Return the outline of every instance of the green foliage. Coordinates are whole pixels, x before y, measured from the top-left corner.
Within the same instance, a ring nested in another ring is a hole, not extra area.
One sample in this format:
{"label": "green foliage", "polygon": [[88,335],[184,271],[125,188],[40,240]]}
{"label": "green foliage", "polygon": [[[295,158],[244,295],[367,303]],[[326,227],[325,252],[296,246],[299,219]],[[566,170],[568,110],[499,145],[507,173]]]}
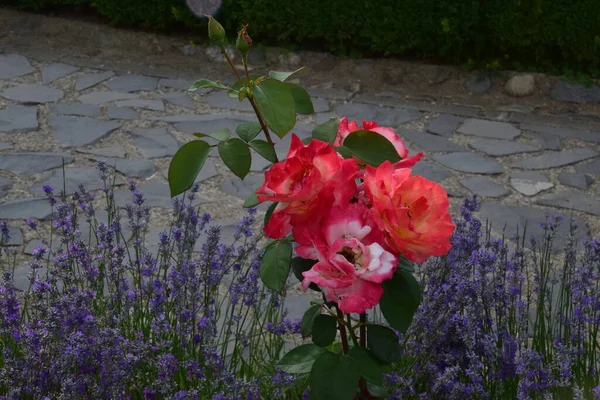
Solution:
{"label": "green foliage", "polygon": [[392,279],[388,280],[383,283],[384,293],[380,301],[381,310],[387,321],[393,328],[405,334],[421,301],[421,296],[419,284],[411,273],[399,268],[394,275]]}
{"label": "green foliage", "polygon": [[285,239],[282,239],[271,242],[266,248],[260,267],[260,277],[265,286],[275,291],[279,292],[284,288],[288,277],[291,264],[292,254],[292,245],[290,241]]}
{"label": "green foliage", "polygon": [[191,188],[198,174],[201,170],[210,153],[211,149],[208,143],[200,140],[196,140],[187,143],[178,150],[173,158],[169,167],[168,175],[171,195],[172,197],[178,195]]}

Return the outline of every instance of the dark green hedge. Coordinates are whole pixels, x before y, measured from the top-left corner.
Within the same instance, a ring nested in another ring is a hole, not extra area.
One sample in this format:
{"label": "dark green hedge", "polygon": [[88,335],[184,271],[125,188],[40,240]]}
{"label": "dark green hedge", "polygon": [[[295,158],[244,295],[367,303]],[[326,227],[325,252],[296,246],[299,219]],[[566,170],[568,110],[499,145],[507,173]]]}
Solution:
{"label": "dark green hedge", "polygon": [[[250,22],[250,34],[256,39],[267,39],[278,44],[326,49],[348,54],[352,53],[419,56],[460,63],[470,60],[496,60],[502,64],[518,63],[547,69],[551,66],[564,66],[593,72],[600,67],[600,0],[266,0],[224,0],[224,4],[217,17],[225,26],[233,29],[243,22]],[[204,25],[187,10],[184,0],[12,0],[16,5],[29,9],[42,11],[53,5],[89,5],[115,24],[134,26],[161,31],[167,31],[178,26],[197,27]]]}

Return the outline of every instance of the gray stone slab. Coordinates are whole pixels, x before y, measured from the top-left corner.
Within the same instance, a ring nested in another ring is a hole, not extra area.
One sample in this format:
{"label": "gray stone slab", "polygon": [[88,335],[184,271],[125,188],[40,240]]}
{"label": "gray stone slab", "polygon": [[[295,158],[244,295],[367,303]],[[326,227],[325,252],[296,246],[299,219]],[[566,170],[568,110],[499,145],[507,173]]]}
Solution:
{"label": "gray stone slab", "polygon": [[426,161],[419,161],[412,169],[414,175],[419,175],[424,177],[427,179],[438,183],[451,176],[452,174],[450,171],[436,164]]}
{"label": "gray stone slab", "polygon": [[470,152],[458,152],[460,153],[441,154],[433,155],[434,160],[449,168],[463,172],[481,174],[501,174],[504,170],[501,164],[483,157],[483,156]]}
{"label": "gray stone slab", "polygon": [[487,74],[479,73],[474,73],[469,77],[465,83],[465,87],[469,92],[474,93],[482,94],[487,92],[491,89],[492,85],[492,81]]}
{"label": "gray stone slab", "polygon": [[[145,200],[144,204],[151,207],[172,208],[173,200],[170,195],[169,185],[167,184],[156,182],[149,182],[138,185],[139,190],[143,195]],[[121,206],[128,204],[130,204],[132,197],[130,190],[117,190],[115,193],[115,202]],[[194,201],[191,203],[195,206],[208,203],[209,201],[196,194]]]}
{"label": "gray stone slab", "polygon": [[[203,167],[197,176],[195,182],[203,182],[219,175],[215,165],[215,161],[209,158],[205,162]],[[163,175],[168,181],[168,168],[163,171]]]}
{"label": "gray stone slab", "polygon": [[558,179],[561,184],[572,187],[578,188],[583,190],[587,190],[594,181],[594,179],[591,175],[583,173],[571,173],[565,172],[567,173],[561,173],[558,175]]}
{"label": "gray stone slab", "polygon": [[459,127],[458,132],[468,135],[472,135],[480,137],[489,138],[511,140],[520,135],[520,130],[513,125],[505,122],[501,122],[477,119],[468,119]]}
{"label": "gray stone slab", "polygon": [[287,309],[288,313],[286,318],[293,319],[301,319],[306,311],[311,305],[311,301],[315,300],[307,295],[287,295],[284,301],[284,308]]}
{"label": "gray stone slab", "polygon": [[42,71],[42,84],[47,84],[52,82],[58,79],[66,76],[78,70],[78,67],[66,64],[58,63],[51,63],[43,66]]}
{"label": "gray stone slab", "polygon": [[561,137],[551,134],[538,132],[536,138],[533,139],[532,144],[539,146],[543,149],[548,150],[561,150],[563,147],[563,145]]}
{"label": "gray stone slab", "polygon": [[[429,152],[464,152],[466,149],[444,137],[427,133],[401,129],[396,133],[416,148]],[[410,150],[414,150],[412,146]]]}
{"label": "gray stone slab", "polygon": [[54,114],[69,115],[83,116],[92,117],[100,117],[101,110],[99,106],[89,104],[67,103],[57,103],[50,106],[50,112]]}
{"label": "gray stone slab", "polygon": [[52,208],[47,199],[45,198],[37,198],[33,199],[20,199],[11,201],[0,205],[0,219],[19,220],[31,218],[32,219],[46,220],[51,218],[52,212]]}
{"label": "gray stone slab", "polygon": [[515,168],[538,170],[554,168],[565,166],[598,156],[598,153],[588,148],[577,148],[573,149],[569,149],[558,152],[547,153],[542,155],[521,160],[514,165]]}
{"label": "gray stone slab", "polygon": [[264,181],[264,175],[248,175],[243,181],[237,177],[230,179],[225,180],[220,188],[226,193],[244,200],[246,199],[260,187]]}
{"label": "gray stone slab", "polygon": [[100,92],[92,92],[88,94],[79,97],[79,101],[85,104],[94,104],[98,105],[115,101],[122,100],[133,99],[138,98],[138,95],[129,93],[109,92]]}
{"label": "gray stone slab", "polygon": [[21,231],[19,227],[9,227],[9,235],[10,237],[8,241],[5,245],[8,246],[21,246],[23,243],[23,236]]}
{"label": "gray stone slab", "polygon": [[552,193],[536,200],[536,204],[560,208],[568,210],[574,210],[579,211],[597,216],[600,216],[600,200],[597,198],[584,193],[576,192],[562,192],[558,193]]}
{"label": "gray stone slab", "polygon": [[173,93],[168,93],[157,95],[162,99],[168,103],[186,108],[193,109],[197,106],[195,104],[187,93],[171,92]]}
{"label": "gray stone slab", "polygon": [[37,130],[39,125],[37,118],[37,107],[33,106],[14,105],[11,105],[0,111],[0,133],[13,132],[27,132]]}
{"label": "gray stone slab", "polygon": [[116,107],[131,107],[145,109],[155,111],[164,111],[164,102],[161,100],[134,99],[133,99],[129,99],[127,100],[123,100],[115,102]]}
{"label": "gray stone slab", "polygon": [[243,122],[252,121],[256,121],[256,117],[245,115],[211,114],[184,114],[180,115],[173,115],[158,117],[154,117],[150,120],[155,120],[162,121],[170,123],[197,123],[204,122],[208,124],[212,124],[217,121],[229,118],[235,120]]}
{"label": "gray stone slab", "polygon": [[133,120],[139,119],[139,115],[138,111],[128,108],[124,108],[113,106],[108,106],[107,109],[107,115],[109,119]]}
{"label": "gray stone slab", "polygon": [[121,126],[118,123],[85,117],[50,115],[48,118],[48,123],[58,141],[60,146],[64,148],[86,146],[92,144],[103,138]]}
{"label": "gray stone slab", "polygon": [[192,85],[194,83],[192,80],[182,79],[176,79],[162,78],[164,79],[160,79],[159,84],[161,86],[178,90],[183,90],[187,91]]}
{"label": "gray stone slab", "polygon": [[134,145],[138,148],[145,157],[150,158],[156,158],[172,156],[176,153],[180,146],[180,142],[164,128],[154,128],[152,129],[136,129],[132,131]]}
{"label": "gray stone slab", "polygon": [[313,104],[313,108],[315,113],[321,113],[330,111],[331,107],[329,101],[325,98],[316,97],[312,97],[311,100]]}
{"label": "gray stone slab", "polygon": [[587,87],[581,84],[572,83],[561,81],[556,83],[551,92],[551,95],[554,100],[559,101],[577,103],[583,104],[584,103],[600,103],[600,87],[595,85],[590,87]]}
{"label": "gray stone slab", "polygon": [[[34,250],[39,247],[42,246],[48,247],[50,246],[44,244],[41,240],[37,239],[33,239],[27,243],[23,252],[27,255],[32,255]],[[54,240],[51,247],[52,251],[55,251],[61,248],[61,244],[58,240]]]}
{"label": "gray stone slab", "polygon": [[446,137],[451,137],[458,126],[463,120],[463,118],[452,115],[444,114],[439,116],[429,123],[426,129],[430,133]]}
{"label": "gray stone slab", "polygon": [[512,174],[510,180],[511,186],[520,193],[526,196],[534,196],[541,192],[552,188],[554,185],[546,176],[540,173],[532,171],[521,171]]}
{"label": "gray stone slab", "polygon": [[158,84],[158,78],[140,75],[120,75],[103,84],[113,91],[120,92],[126,92],[151,91],[156,89]]}
{"label": "gray stone slab", "polygon": [[2,198],[6,196],[12,188],[13,187],[13,183],[10,179],[2,177],[0,177],[0,198]]}
{"label": "gray stone slab", "polygon": [[151,160],[139,159],[104,157],[95,157],[96,160],[105,160],[108,166],[113,167],[119,172],[131,178],[141,178],[143,179],[148,178],[156,172],[155,166]]}
{"label": "gray stone slab", "polygon": [[407,122],[418,119],[422,116],[418,111],[401,109],[388,107],[381,107],[375,104],[355,103],[348,103],[340,105],[335,108],[333,113],[320,113],[316,115],[317,123],[323,123],[333,117],[346,117],[350,120],[363,121],[374,121],[381,126],[394,128]]}
{"label": "gray stone slab", "polygon": [[594,177],[600,177],[600,159],[596,159],[592,161],[584,164],[581,164],[575,167],[576,172],[587,174],[588,174]]}
{"label": "gray stone slab", "polygon": [[24,103],[30,103],[35,104],[53,102],[59,100],[64,96],[64,92],[62,90],[47,86],[35,84],[23,84],[9,88],[0,93],[1,96],[7,99]]}
{"label": "gray stone slab", "polygon": [[11,79],[26,75],[35,71],[26,57],[19,55],[12,54],[10,55],[0,55],[0,79]]}
{"label": "gray stone slab", "polygon": [[[90,167],[85,167],[81,168],[65,168],[63,176],[63,170],[56,170],[40,183],[33,184],[28,191],[36,196],[44,196],[43,186],[48,185],[54,188],[57,194],[65,190],[67,195],[73,194],[78,188],[80,184],[84,184],[85,188],[90,191],[101,189],[103,185],[99,172],[96,168]],[[117,179],[114,185],[119,185],[123,183],[121,179]]]}
{"label": "gray stone slab", "polygon": [[487,197],[496,198],[503,197],[509,194],[511,191],[502,185],[496,183],[485,177],[473,177],[469,178],[460,179],[460,183],[468,189],[473,193],[479,196],[483,197]]}
{"label": "gray stone slab", "polygon": [[106,148],[100,148],[84,149],[80,148],[75,150],[80,153],[96,155],[102,157],[115,158],[113,157],[119,158],[123,158],[127,155],[123,147],[110,147]]}
{"label": "gray stone slab", "polygon": [[[219,226],[221,235],[220,238],[220,243],[225,244],[227,247],[235,242],[235,234],[237,233],[238,229],[239,220],[231,219],[218,219],[210,222],[205,229],[206,232],[210,227],[215,226]],[[204,234],[200,236],[193,249],[198,252],[202,251],[202,247],[206,242],[207,236],[208,235]]]}
{"label": "gray stone slab", "polygon": [[514,141],[494,139],[477,138],[471,143],[471,147],[476,150],[492,156],[503,156],[529,152],[533,152],[541,150],[539,146],[521,143]]}
{"label": "gray stone slab", "polygon": [[202,98],[211,106],[215,108],[220,108],[232,110],[249,112],[253,112],[252,106],[246,98],[241,102],[236,98],[229,97],[226,91],[214,91],[206,95]]}
{"label": "gray stone slab", "polygon": [[4,142],[0,142],[0,151],[5,150],[9,150],[14,148],[11,144]]}
{"label": "gray stone slab", "polygon": [[91,73],[85,74],[79,77],[75,85],[75,90],[78,91],[84,90],[91,87],[98,85],[100,83],[105,81],[110,78],[114,76],[114,72],[110,71],[105,71],[103,72],[95,73]]}
{"label": "gray stone slab", "polygon": [[32,175],[60,167],[64,164],[68,164],[73,162],[73,156],[67,153],[26,152],[19,152],[17,153],[4,153],[0,154],[0,170],[5,170],[17,174],[21,174]]}
{"label": "gray stone slab", "polygon": [[[514,235],[518,234],[523,238],[523,231],[526,226],[526,236],[525,245],[530,248],[530,236],[534,236],[539,244],[541,243],[543,231],[538,224],[546,220],[546,210],[537,207],[505,205],[489,202],[482,202],[481,207],[478,213],[483,223],[487,220],[491,225],[492,230],[500,237],[503,233],[507,240],[514,239]],[[566,216],[565,220],[559,225],[554,242],[557,250],[562,250],[567,241],[569,233],[569,223],[570,217]],[[590,234],[586,222],[576,217],[575,220],[579,226],[578,237],[583,238]]]}
{"label": "gray stone slab", "polygon": [[567,138],[579,139],[585,141],[600,143],[600,132],[578,130],[566,128],[535,124],[522,124],[521,129],[529,131],[542,133],[551,135],[555,135],[560,137]]}

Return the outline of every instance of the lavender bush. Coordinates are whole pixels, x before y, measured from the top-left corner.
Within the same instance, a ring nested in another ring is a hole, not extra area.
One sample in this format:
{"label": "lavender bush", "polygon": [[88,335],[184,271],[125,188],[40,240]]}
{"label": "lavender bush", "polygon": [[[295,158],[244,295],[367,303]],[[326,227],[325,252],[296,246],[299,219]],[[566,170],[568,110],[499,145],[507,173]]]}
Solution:
{"label": "lavender bush", "polygon": [[[33,252],[29,268],[29,288],[23,291],[14,287],[15,253],[5,249],[2,255],[2,281],[0,285],[0,395],[10,399],[250,399],[291,397],[300,399],[302,387],[274,367],[283,349],[283,334],[295,333],[298,323],[284,320],[282,297],[260,286],[257,273],[261,257],[252,229],[254,210],[239,223],[235,244],[228,246],[221,243],[218,227],[207,227],[211,216],[199,213],[192,205],[195,189],[186,198],[174,200],[171,227],[163,233],[155,247],[146,246],[145,240],[151,211],[134,183],[129,185],[133,201],[125,207],[126,223],[121,220],[119,207],[115,204],[112,178],[105,164],[99,163],[98,168],[104,182],[103,195],[107,220],[99,223],[93,197],[82,185],[71,199],[56,199],[52,187],[43,187],[53,210],[53,235]],[[9,240],[7,224],[1,226],[3,244]],[[199,239],[203,241],[200,255],[195,257],[194,246]],[[36,221],[26,220],[27,229],[38,230]],[[83,215],[91,229],[78,225],[78,219]]]}
{"label": "lavender bush", "polygon": [[481,221],[472,216],[478,205],[475,198],[464,202],[453,240],[453,248],[445,258],[429,260],[422,273],[423,301],[406,336],[402,339],[404,354],[403,360],[387,378],[394,399],[416,398],[425,399],[600,399],[600,243],[597,239],[584,241],[582,250],[578,248],[576,224],[570,221],[570,234],[562,256],[553,253],[553,242],[561,217],[549,215],[541,227],[544,233],[541,240],[530,239],[530,250],[524,248],[526,232],[513,247],[503,240],[491,238]]}

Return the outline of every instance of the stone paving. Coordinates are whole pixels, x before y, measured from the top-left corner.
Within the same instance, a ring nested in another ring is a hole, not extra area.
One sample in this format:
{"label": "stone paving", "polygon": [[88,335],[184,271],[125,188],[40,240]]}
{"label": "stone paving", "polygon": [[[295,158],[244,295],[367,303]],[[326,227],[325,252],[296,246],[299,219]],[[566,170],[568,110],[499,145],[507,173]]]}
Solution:
{"label": "stone paving", "polygon": [[[166,176],[169,160],[181,144],[192,139],[193,132],[209,132],[224,128],[234,129],[238,123],[253,119],[249,105],[228,97],[226,93],[207,90],[189,94],[184,91],[192,82],[185,79],[122,74],[107,70],[95,70],[61,63],[41,62],[16,54],[0,55],[0,218],[11,220],[12,246],[20,246],[20,254],[29,254],[36,243],[28,230],[21,231],[23,218],[47,219],[51,213],[40,187],[46,184],[62,189],[72,193],[81,181],[95,191],[101,184],[94,169],[94,161],[104,159],[118,171],[120,185],[131,179],[139,183],[153,209],[154,226],[148,237],[155,237],[167,223],[170,202]],[[525,123],[513,123],[379,105],[367,96],[344,90],[328,90],[314,86],[308,90],[314,97],[316,116],[300,117],[294,132],[301,137],[310,136],[313,127],[333,116],[372,120],[395,129],[405,140],[411,151],[425,151],[425,159],[414,168],[415,172],[442,184],[451,195],[454,210],[463,196],[473,192],[483,198],[481,217],[490,221],[497,232],[504,230],[509,237],[528,223],[534,226],[543,219],[546,211],[572,214],[582,228],[582,235],[600,234],[600,132],[577,130],[570,127]],[[253,157],[251,174],[243,181],[233,177],[213,153],[198,178],[202,188],[197,203],[223,225],[225,236],[232,237],[235,219],[243,215],[242,202],[261,182],[261,173],[270,165],[260,157]],[[289,136],[276,144],[277,154],[284,156],[289,145]],[[117,200],[127,202],[127,192],[124,188],[117,191]],[[559,234],[559,242],[564,242],[565,224]]]}

